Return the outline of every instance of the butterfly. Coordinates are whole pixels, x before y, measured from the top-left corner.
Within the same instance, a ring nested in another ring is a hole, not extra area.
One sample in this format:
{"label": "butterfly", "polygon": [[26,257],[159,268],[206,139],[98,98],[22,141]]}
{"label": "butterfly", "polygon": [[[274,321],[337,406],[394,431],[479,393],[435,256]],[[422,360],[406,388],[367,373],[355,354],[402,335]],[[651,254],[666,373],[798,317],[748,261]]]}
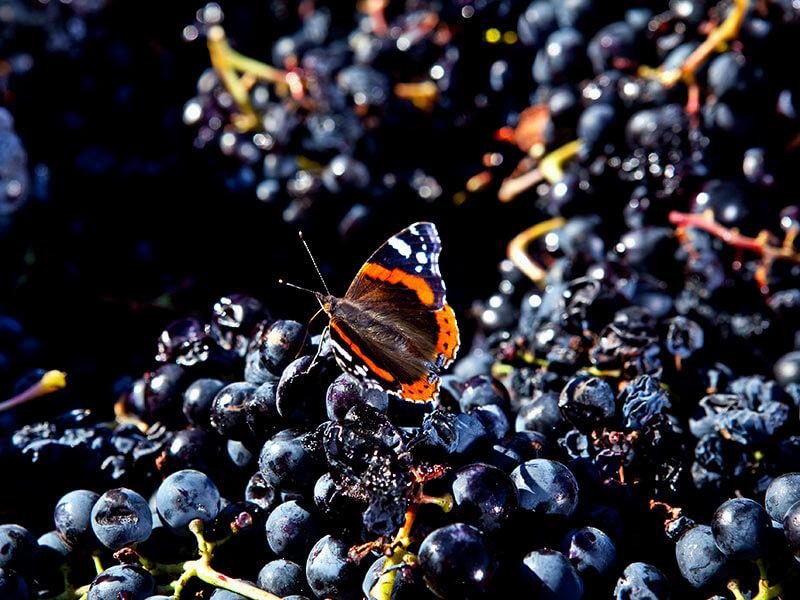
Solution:
{"label": "butterfly", "polygon": [[461,342],[455,314],[445,297],[445,285],[439,269],[441,242],[436,226],[429,222],[417,222],[390,237],[363,265],[342,298],[328,293],[313,292],[329,320],[328,331],[334,357],[341,368],[369,387],[376,387],[409,401],[426,402],[437,398],[440,384],[439,374],[453,362]]}

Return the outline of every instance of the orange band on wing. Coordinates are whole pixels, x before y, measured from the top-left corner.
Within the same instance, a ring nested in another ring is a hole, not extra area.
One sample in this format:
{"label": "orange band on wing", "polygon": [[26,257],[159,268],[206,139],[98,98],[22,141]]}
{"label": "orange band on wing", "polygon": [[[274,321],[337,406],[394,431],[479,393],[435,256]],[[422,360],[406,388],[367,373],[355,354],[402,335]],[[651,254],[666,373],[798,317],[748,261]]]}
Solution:
{"label": "orange band on wing", "polygon": [[438,393],[440,384],[440,380],[437,376],[432,382],[423,376],[422,378],[409,384],[402,384],[402,389],[400,393],[404,399],[413,401],[422,402],[431,401]]}
{"label": "orange band on wing", "polygon": [[379,367],[368,357],[362,351],[342,330],[332,319],[330,325],[337,333],[347,345],[349,350],[356,354],[367,366],[372,372],[388,382],[392,382],[396,379],[389,372]]}
{"label": "orange band on wing", "polygon": [[372,278],[392,284],[400,283],[416,292],[421,302],[426,305],[433,304],[435,297],[433,292],[430,286],[423,277],[407,273],[402,270],[397,268],[390,270],[375,263],[366,263],[362,269],[361,274]]}
{"label": "orange band on wing", "polygon": [[455,358],[460,342],[459,332],[454,311],[450,305],[445,303],[442,309],[435,311],[439,332],[437,343],[437,353],[444,356],[448,365]]}

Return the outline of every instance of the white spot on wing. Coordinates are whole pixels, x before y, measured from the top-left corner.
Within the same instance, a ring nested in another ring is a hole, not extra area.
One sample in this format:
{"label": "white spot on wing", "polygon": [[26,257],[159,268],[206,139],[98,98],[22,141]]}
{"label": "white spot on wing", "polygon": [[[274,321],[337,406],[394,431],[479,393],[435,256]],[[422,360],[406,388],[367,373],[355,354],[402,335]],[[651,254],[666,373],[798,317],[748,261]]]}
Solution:
{"label": "white spot on wing", "polygon": [[332,342],[336,350],[347,363],[353,363],[352,355],[346,350],[335,340],[331,339],[331,343]]}
{"label": "white spot on wing", "polygon": [[414,235],[419,235],[419,232],[416,226],[416,224],[412,224],[409,228],[409,231]]}
{"label": "white spot on wing", "polygon": [[393,236],[388,240],[388,244],[393,248],[405,258],[409,258],[411,256],[412,250],[411,246],[403,240],[395,236]]}
{"label": "white spot on wing", "polygon": [[421,264],[427,264],[428,260],[427,254],[422,251],[420,251],[416,253],[416,260]]}
{"label": "white spot on wing", "polygon": [[423,271],[423,267],[421,265],[417,265],[415,268],[415,270],[417,273],[421,273]]}

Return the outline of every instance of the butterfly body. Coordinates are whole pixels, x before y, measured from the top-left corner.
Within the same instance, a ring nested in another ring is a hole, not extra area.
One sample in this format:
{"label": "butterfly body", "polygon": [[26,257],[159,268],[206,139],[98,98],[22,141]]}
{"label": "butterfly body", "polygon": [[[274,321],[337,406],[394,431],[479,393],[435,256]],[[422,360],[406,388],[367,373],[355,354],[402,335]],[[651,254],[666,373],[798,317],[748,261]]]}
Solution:
{"label": "butterfly body", "polygon": [[330,335],[335,357],[342,369],[360,379],[369,386],[378,387],[407,400],[428,401],[437,397],[439,386],[439,373],[450,364],[455,357],[460,341],[454,312],[446,302],[444,283],[439,272],[438,261],[441,245],[435,226],[431,223],[416,223],[388,239],[362,267],[343,297],[317,294],[317,299],[330,320]]}

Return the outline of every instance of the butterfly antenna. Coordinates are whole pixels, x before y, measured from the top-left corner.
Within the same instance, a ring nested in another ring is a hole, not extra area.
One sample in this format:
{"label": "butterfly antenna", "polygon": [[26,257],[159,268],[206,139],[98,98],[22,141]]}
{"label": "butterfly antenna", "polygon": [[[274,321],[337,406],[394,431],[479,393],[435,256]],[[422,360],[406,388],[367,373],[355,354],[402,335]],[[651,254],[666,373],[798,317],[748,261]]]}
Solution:
{"label": "butterfly antenna", "polygon": [[328,295],[331,295],[330,291],[324,278],[323,277],[315,259],[304,237],[302,231],[298,231],[298,236],[306,251],[319,278],[320,279],[325,290]]}
{"label": "butterfly antenna", "polygon": [[288,282],[282,279],[278,279],[278,283],[285,286],[305,292],[309,293],[316,296],[317,292],[308,288],[297,285],[293,283]]}

